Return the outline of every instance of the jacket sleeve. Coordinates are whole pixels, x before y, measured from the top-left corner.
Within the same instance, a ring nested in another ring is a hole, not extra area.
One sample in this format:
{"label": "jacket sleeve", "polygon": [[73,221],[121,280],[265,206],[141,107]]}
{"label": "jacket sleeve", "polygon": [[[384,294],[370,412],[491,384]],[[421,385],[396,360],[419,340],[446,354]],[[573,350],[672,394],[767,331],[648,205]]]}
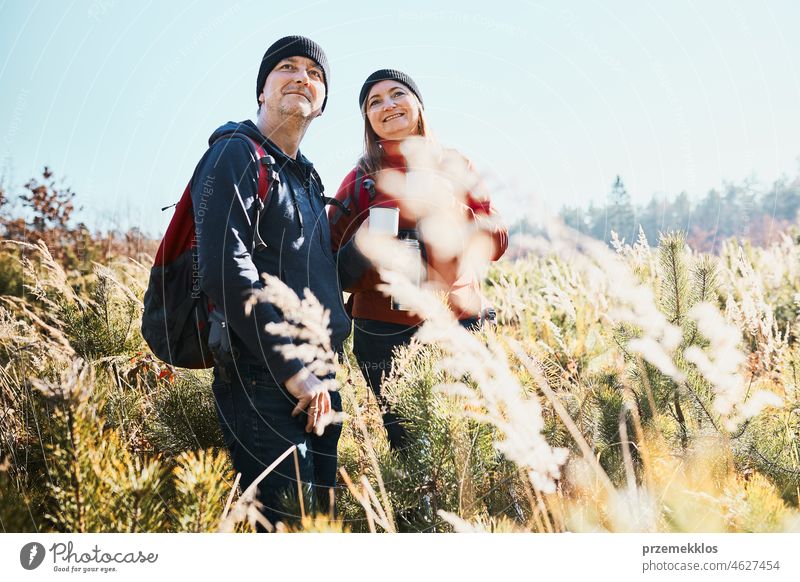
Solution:
{"label": "jacket sleeve", "polygon": [[329,205],[328,212],[331,234],[331,241],[342,289],[349,292],[354,292],[360,290],[359,283],[370,269],[371,263],[356,247],[354,234],[367,217],[367,212],[359,212],[355,189],[355,168],[346,176],[338,190],[335,198],[349,210],[349,214],[337,205]]}
{"label": "jacket sleeve", "polygon": [[216,309],[221,309],[230,328],[244,346],[267,366],[277,383],[282,383],[303,368],[302,361],[295,359],[287,360],[275,349],[279,346],[292,343],[290,338],[268,334],[264,326],[270,322],[281,322],[282,318],[272,304],[260,302],[254,306],[249,315],[245,315],[245,302],[255,290],[263,288],[263,283],[251,256],[253,233],[251,218],[254,214],[258,180],[257,167],[251,147],[241,139],[220,141],[211,148],[196,170],[192,186],[192,200],[194,209],[200,283],[202,291],[210,298]]}
{"label": "jacket sleeve", "polygon": [[490,200],[478,200],[473,198],[471,194],[467,195],[467,210],[468,218],[472,220],[479,229],[486,233],[491,237],[493,244],[493,253],[489,260],[494,261],[499,260],[507,250],[509,242],[508,231],[496,210],[492,208]]}
{"label": "jacket sleeve", "polygon": [[493,244],[493,253],[489,260],[494,261],[499,260],[507,250],[509,242],[508,231],[503,223],[499,214],[492,206],[485,185],[469,159],[463,158],[467,165],[467,171],[474,181],[466,195],[465,203],[466,207],[465,211],[469,220],[473,221],[477,228],[491,237]]}

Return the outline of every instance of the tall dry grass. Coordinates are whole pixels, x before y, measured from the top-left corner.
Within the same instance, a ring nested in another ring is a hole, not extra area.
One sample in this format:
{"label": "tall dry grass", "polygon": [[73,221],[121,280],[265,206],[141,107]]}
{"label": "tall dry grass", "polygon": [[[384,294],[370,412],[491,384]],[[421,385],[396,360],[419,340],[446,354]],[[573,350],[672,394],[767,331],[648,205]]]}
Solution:
{"label": "tall dry grass", "polygon": [[[458,327],[436,290],[415,287],[397,266],[398,249],[389,241],[365,241],[384,278],[386,291],[424,316],[425,322],[412,345],[399,350],[385,389],[391,406],[408,422],[409,446],[402,454],[390,450],[375,400],[367,389],[348,346],[343,365],[335,365],[326,331],[328,315],[313,297],[296,298],[273,284],[261,299],[280,303],[290,316],[281,331],[294,337],[293,355],[318,364],[320,377],[335,369],[347,416],[340,446],[341,481],[337,493],[338,516],[304,516],[292,531],[797,531],[800,490],[800,354],[796,330],[800,321],[800,243],[789,235],[765,250],[728,240],[718,258],[689,250],[680,234],[667,233],[653,247],[642,237],[631,245],[615,239],[610,248],[551,223],[544,236],[526,241],[526,257],[489,266],[481,235],[457,219],[458,201],[471,180],[458,165],[433,163],[437,158],[416,150],[419,162],[408,179],[384,184],[412,204],[432,191],[448,195],[419,209],[430,234],[449,224],[443,253],[464,254],[463,268],[480,271],[487,295],[498,311],[497,324],[474,333]],[[0,296],[0,525],[7,531],[251,531],[259,522],[258,503],[249,492],[240,492],[218,430],[208,373],[174,369],[150,357],[138,333],[140,302],[147,269],[125,258],[95,268],[89,275],[67,274],[44,245],[28,246],[15,268],[24,273],[24,297]]]}

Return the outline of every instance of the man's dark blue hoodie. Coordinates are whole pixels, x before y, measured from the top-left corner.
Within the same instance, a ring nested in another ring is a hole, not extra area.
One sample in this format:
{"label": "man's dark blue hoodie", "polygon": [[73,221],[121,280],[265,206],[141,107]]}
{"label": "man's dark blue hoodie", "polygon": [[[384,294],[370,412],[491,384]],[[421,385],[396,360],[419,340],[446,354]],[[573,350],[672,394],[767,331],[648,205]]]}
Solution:
{"label": "man's dark blue hoodie", "polygon": [[[311,163],[298,152],[296,159],[291,159],[261,133],[251,120],[240,123],[230,122],[217,129],[209,139],[210,148],[196,168],[191,187],[197,239],[198,263],[201,289],[224,315],[231,333],[232,344],[238,354],[237,362],[263,365],[270,370],[276,382],[281,383],[302,369],[303,363],[295,359],[287,360],[274,349],[277,345],[290,343],[291,339],[267,333],[264,328],[267,323],[283,321],[281,314],[271,303],[258,303],[249,315],[245,315],[245,302],[252,291],[264,287],[260,275],[266,273],[277,276],[300,296],[307,287],[330,313],[331,344],[338,349],[349,335],[351,323],[343,305],[337,270],[346,278],[349,264],[358,272],[363,259],[353,247],[340,250],[337,257],[333,257],[322,185]],[[259,220],[259,234],[266,246],[254,245],[258,181],[258,167],[252,145],[245,139],[236,136],[247,136],[259,143],[276,160],[273,169],[278,173],[280,186],[272,189]]]}

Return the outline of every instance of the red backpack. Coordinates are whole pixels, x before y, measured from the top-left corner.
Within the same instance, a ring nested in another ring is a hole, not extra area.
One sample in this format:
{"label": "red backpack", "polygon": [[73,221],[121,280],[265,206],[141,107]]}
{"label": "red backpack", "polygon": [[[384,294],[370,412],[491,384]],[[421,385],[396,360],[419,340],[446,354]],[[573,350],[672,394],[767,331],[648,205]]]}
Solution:
{"label": "red backpack", "polygon": [[[197,246],[190,180],[185,189],[156,254],[145,295],[141,331],[143,337],[154,354],[163,361],[174,366],[194,369],[211,367],[214,363],[214,356],[209,346],[210,323],[213,318],[225,327],[224,319],[216,312],[209,298],[201,291],[197,260]],[[220,139],[244,139],[253,148],[258,165],[258,194],[254,230],[254,248],[264,244],[259,235],[260,216],[268,201],[271,186],[279,184],[278,174],[271,168],[275,161],[258,142],[242,134],[234,134]]]}

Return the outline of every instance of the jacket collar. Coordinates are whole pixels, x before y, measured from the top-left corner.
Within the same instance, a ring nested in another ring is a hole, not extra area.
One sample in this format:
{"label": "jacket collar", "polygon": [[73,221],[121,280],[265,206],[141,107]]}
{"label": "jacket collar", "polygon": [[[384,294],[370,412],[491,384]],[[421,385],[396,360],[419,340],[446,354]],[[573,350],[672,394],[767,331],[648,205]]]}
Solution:
{"label": "jacket collar", "polygon": [[401,151],[402,140],[384,140],[380,142],[381,149],[383,150],[382,162],[384,166],[395,168],[401,168],[406,166],[406,159],[404,155]]}
{"label": "jacket collar", "polygon": [[287,155],[271,140],[265,136],[259,131],[257,126],[250,120],[243,122],[254,129],[260,137],[262,145],[268,153],[274,157],[279,167],[283,167],[287,164],[297,164],[307,176],[313,169],[313,165],[302,153],[299,148],[295,160]]}

